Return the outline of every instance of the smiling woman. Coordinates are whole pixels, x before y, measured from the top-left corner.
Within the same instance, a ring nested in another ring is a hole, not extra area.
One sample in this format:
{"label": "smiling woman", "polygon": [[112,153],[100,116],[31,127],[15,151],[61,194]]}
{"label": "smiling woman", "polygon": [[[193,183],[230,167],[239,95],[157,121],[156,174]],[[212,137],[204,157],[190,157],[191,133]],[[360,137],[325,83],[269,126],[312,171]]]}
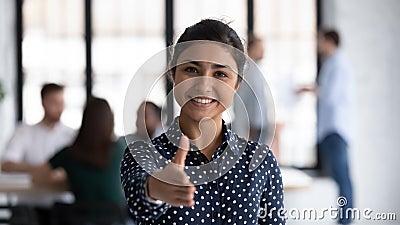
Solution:
{"label": "smiling woman", "polygon": [[[199,121],[204,118],[210,118],[220,122],[222,118],[222,112],[226,110],[231,105],[234,94],[238,87],[238,75],[226,66],[222,66],[219,64],[208,62],[195,62],[191,62],[182,64],[177,66],[175,72],[172,74],[175,87],[174,91],[175,97],[182,108],[181,111],[181,119],[186,119],[185,115],[189,116],[196,121]],[[189,137],[193,139],[197,137]],[[195,107],[201,107],[200,109]]]}
{"label": "smiling woman", "polygon": [[[149,142],[137,141],[129,144],[121,164],[121,179],[132,217],[141,224],[285,224],[284,218],[278,215],[279,209],[283,208],[283,190],[280,170],[272,153],[266,145],[249,141],[235,134],[223,121],[222,114],[232,103],[235,94],[242,81],[246,59],[241,41],[234,30],[226,24],[216,20],[207,19],[200,22],[186,29],[175,45],[169,71],[174,84],[174,97],[181,107],[180,116],[176,118],[167,131]],[[269,217],[259,218],[259,210],[267,207]]]}

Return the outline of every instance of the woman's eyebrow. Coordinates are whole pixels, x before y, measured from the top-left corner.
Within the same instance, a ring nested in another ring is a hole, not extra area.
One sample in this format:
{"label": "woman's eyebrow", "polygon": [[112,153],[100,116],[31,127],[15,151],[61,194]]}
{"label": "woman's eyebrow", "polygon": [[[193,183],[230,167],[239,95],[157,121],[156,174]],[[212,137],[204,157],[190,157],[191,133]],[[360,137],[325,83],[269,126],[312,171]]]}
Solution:
{"label": "woman's eyebrow", "polygon": [[189,63],[192,64],[197,65],[195,66],[200,66],[200,63],[198,61],[184,60],[183,60],[181,64]]}
{"label": "woman's eyebrow", "polygon": [[[232,70],[233,70],[232,67],[231,67],[228,65],[220,64],[216,63],[212,63],[212,67],[213,69],[218,68],[226,68]],[[201,66],[202,62],[200,61],[184,60],[183,60],[181,64],[183,64],[188,63],[193,64],[197,66]]]}
{"label": "woman's eyebrow", "polygon": [[212,68],[226,68],[232,70],[232,69],[229,65],[217,64],[212,64]]}

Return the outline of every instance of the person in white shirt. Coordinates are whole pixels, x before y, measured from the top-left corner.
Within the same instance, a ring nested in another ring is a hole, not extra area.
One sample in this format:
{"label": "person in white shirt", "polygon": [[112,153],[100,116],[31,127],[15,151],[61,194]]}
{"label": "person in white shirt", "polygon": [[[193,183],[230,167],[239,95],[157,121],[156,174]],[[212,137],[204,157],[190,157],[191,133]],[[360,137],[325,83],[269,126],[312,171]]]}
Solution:
{"label": "person in white shirt", "polygon": [[320,155],[321,166],[335,181],[339,188],[339,196],[346,198],[347,204],[342,207],[345,215],[339,219],[339,224],[347,224],[351,223],[351,214],[346,212],[353,207],[353,197],[352,184],[349,171],[348,148],[352,138],[354,125],[355,105],[354,99],[355,85],[349,64],[339,48],[340,40],[338,33],[333,30],[322,30],[318,38],[318,51],[321,55],[322,59],[322,63],[317,80],[317,85],[301,88],[298,92],[305,92],[310,91],[317,94],[317,131],[318,151]]}
{"label": "person in white shirt", "polygon": [[64,97],[63,86],[52,83],[44,85],[41,91],[42,104],[44,111],[44,117],[40,122],[34,125],[30,125],[22,124],[17,127],[4,152],[1,159],[1,169],[5,172],[31,172],[32,168],[35,166],[41,165],[54,155],[57,151],[70,144],[74,138],[76,134],[74,130],[66,126],[60,122],[60,118],[64,109]]}

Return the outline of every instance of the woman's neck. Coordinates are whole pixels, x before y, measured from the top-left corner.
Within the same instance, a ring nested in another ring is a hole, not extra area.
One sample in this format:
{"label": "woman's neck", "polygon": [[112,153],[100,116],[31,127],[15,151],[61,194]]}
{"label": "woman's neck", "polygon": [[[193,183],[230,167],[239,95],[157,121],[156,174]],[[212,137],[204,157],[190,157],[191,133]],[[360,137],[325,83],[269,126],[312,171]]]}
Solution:
{"label": "woman's neck", "polygon": [[222,134],[222,116],[214,118],[205,118],[200,121],[195,121],[184,115],[179,116],[179,124],[182,131],[191,141],[194,144],[200,149],[200,151],[206,155],[209,160],[217,148],[222,142],[223,135]]}

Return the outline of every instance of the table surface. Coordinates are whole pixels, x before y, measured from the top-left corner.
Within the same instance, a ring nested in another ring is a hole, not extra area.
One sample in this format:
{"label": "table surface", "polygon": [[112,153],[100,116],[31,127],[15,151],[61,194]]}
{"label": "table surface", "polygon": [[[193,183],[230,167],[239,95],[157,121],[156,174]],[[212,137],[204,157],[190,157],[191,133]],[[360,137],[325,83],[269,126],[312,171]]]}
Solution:
{"label": "table surface", "polygon": [[[52,194],[63,193],[68,191],[68,187],[57,187],[59,188],[36,185],[32,183],[30,175],[25,173],[6,173],[2,172],[0,175],[0,193],[13,194],[40,194],[47,193]],[[291,168],[282,167],[281,170],[282,174],[282,178],[285,190],[299,189],[306,188],[310,187],[312,183],[312,178],[305,173],[299,170]]]}
{"label": "table surface", "polygon": [[299,189],[310,188],[312,184],[312,177],[300,170],[292,168],[285,167],[281,167],[282,179],[282,181],[284,186],[284,190],[295,190]]}
{"label": "table surface", "polygon": [[30,175],[26,173],[8,173],[0,172],[0,193],[13,194],[40,194],[44,193],[55,194],[69,191],[67,187],[51,187],[40,185],[32,184],[32,180]]}
{"label": "table surface", "polygon": [[0,205],[20,205],[18,204],[45,207],[50,207],[56,202],[65,202],[72,203],[74,200],[73,194],[68,190],[68,187],[53,187],[36,185],[32,183],[31,175],[24,173],[6,173],[2,172],[0,175]]}

